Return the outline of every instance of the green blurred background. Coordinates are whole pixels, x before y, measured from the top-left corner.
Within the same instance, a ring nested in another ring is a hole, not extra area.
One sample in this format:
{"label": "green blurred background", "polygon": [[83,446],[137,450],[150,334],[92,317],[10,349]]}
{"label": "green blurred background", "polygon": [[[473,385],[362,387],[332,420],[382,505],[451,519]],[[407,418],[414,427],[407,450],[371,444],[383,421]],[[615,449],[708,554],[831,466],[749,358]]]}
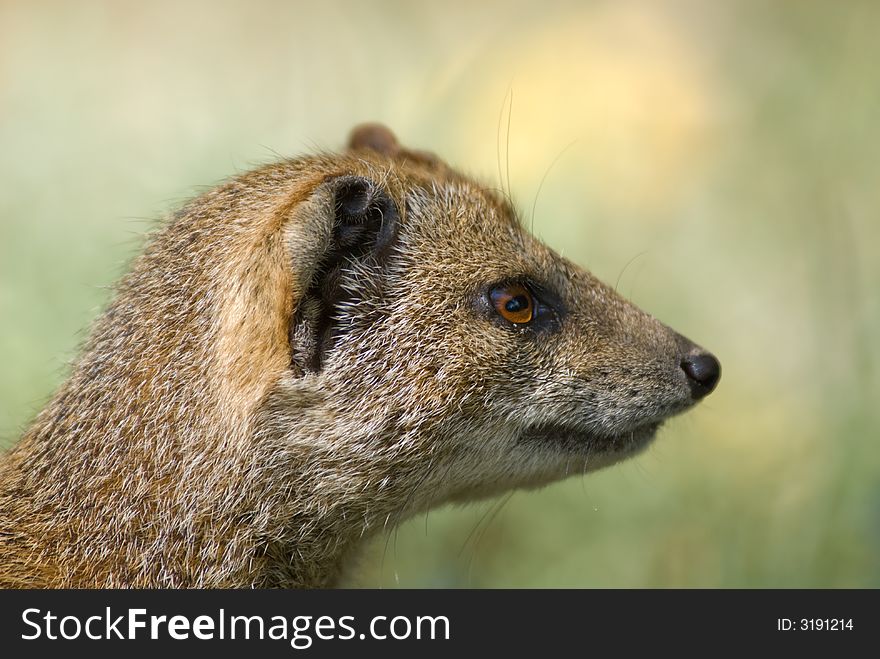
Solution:
{"label": "green blurred background", "polygon": [[243,169],[285,155],[341,146],[351,125],[364,120],[386,121],[408,145],[431,150],[496,186],[501,168],[527,217],[546,173],[534,217],[534,232],[660,318],[718,354],[725,369],[719,390],[691,413],[669,422],[647,454],[610,470],[496,501],[431,512],[374,541],[349,579],[356,586],[803,587],[880,586],[880,412],[878,408],[880,138],[880,3],[872,2],[507,2],[0,2],[0,443],[10,445],[63,378],[88,327],[155,221],[199,190]]}

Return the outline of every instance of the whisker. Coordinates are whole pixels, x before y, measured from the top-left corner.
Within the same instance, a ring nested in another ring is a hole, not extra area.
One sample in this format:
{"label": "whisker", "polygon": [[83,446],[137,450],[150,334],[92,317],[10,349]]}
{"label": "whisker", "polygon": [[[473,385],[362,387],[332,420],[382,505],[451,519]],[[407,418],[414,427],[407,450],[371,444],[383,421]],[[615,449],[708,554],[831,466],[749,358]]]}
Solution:
{"label": "whisker", "polygon": [[461,557],[469,542],[479,527],[489,514],[497,503],[497,499],[489,505],[471,529],[459,550],[457,558]]}
{"label": "whisker", "polygon": [[510,180],[510,160],[509,155],[511,122],[513,98],[513,90],[511,85],[510,89],[507,122],[507,129],[505,155],[506,163],[507,184],[508,196],[512,198],[512,190]]}
{"label": "whisker", "polygon": [[549,174],[555,165],[568,150],[576,144],[578,140],[575,139],[563,148],[552,161],[545,172],[540,182],[535,195],[531,210],[530,221],[530,232],[534,233],[534,221],[537,202],[544,184]]}
{"label": "whisker", "polygon": [[504,96],[498,118],[498,122],[496,132],[496,149],[499,183],[502,193],[506,196],[507,194],[504,190],[505,186],[501,162],[502,162],[501,153],[501,128],[508,97],[512,91],[512,87],[508,87],[508,89]]}
{"label": "whisker", "polygon": [[623,275],[629,266],[633,263],[638,259],[648,253],[648,249],[637,254],[628,261],[623,268],[620,273],[616,281],[614,289],[616,293]]}
{"label": "whisker", "polygon": [[471,584],[472,580],[472,571],[474,559],[478,551],[479,545],[486,532],[501,511],[507,504],[515,493],[515,491],[510,491],[503,497],[499,501],[497,505],[493,505],[490,509],[494,508],[494,510],[486,522],[474,543],[470,558],[468,564],[467,572],[468,576],[468,583]]}
{"label": "whisker", "polygon": [[[403,504],[398,510],[394,518],[391,529],[388,528],[388,524],[391,514],[386,518],[385,527],[386,535],[379,572],[380,578],[380,584],[384,574],[384,570],[385,560],[389,543],[393,532],[395,537],[394,546],[394,557],[397,558],[396,547],[399,524],[411,502],[415,493],[433,471],[434,461],[434,456],[432,456],[424,473],[410,490]],[[396,580],[399,586],[399,579],[396,574]]]}

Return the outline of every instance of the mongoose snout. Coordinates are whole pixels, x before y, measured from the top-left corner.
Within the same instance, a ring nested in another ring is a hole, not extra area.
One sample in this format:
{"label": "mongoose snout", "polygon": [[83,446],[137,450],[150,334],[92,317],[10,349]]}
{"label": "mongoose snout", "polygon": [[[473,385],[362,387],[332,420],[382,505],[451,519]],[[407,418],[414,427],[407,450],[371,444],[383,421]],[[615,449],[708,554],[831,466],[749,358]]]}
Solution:
{"label": "mongoose snout", "polygon": [[717,360],[527,233],[507,197],[457,172],[433,154],[404,148],[387,128],[373,124],[356,128],[344,153],[293,158],[240,175],[185,205],[149,242],[95,326],[69,378],[0,465],[0,584],[9,586],[168,587],[331,586],[364,538],[431,507],[539,485],[615,463],[646,447],[662,423],[713,391],[721,371]]}
{"label": "mongoose snout", "polygon": [[701,353],[686,357],[681,361],[681,366],[688,378],[692,393],[695,399],[703,398],[714,389],[720,377],[720,364],[714,356],[708,353]]}

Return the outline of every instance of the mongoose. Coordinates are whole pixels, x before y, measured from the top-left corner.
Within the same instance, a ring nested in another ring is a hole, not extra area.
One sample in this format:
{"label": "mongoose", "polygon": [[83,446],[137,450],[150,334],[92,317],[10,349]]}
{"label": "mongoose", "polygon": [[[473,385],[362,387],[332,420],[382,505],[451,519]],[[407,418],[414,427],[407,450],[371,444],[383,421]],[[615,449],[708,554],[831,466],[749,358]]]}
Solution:
{"label": "mongoose", "polygon": [[345,152],[290,159],[240,175],[188,203],[151,239],[97,322],[68,378],[21,439],[0,461],[0,586],[11,587],[332,587],[364,537],[431,507],[541,485],[618,462],[647,446],[663,420],[688,408],[716,387],[721,367],[713,356],[625,300],[582,268],[558,255],[525,231],[507,197],[460,174],[432,154],[403,148],[387,128],[373,124],[354,129]]}

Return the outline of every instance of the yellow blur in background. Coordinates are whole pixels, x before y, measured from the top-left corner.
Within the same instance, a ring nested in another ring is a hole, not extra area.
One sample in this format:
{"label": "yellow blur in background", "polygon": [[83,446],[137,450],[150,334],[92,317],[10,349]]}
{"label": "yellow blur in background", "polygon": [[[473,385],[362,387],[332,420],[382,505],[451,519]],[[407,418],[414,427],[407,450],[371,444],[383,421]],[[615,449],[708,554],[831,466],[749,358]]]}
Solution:
{"label": "yellow blur in background", "polygon": [[788,2],[171,2],[0,2],[0,445],[12,444],[67,372],[87,329],[156,220],[204,188],[256,164],[321,148],[340,148],[354,123],[384,121],[409,146],[428,149],[493,186],[509,185],[525,220],[542,239],[720,358],[725,372],[718,390],[688,415],[668,422],[647,454],[606,471],[493,501],[430,512],[373,541],[348,579],[350,585],[372,587],[880,587],[880,390],[877,373],[880,332],[880,132],[879,3]]}

